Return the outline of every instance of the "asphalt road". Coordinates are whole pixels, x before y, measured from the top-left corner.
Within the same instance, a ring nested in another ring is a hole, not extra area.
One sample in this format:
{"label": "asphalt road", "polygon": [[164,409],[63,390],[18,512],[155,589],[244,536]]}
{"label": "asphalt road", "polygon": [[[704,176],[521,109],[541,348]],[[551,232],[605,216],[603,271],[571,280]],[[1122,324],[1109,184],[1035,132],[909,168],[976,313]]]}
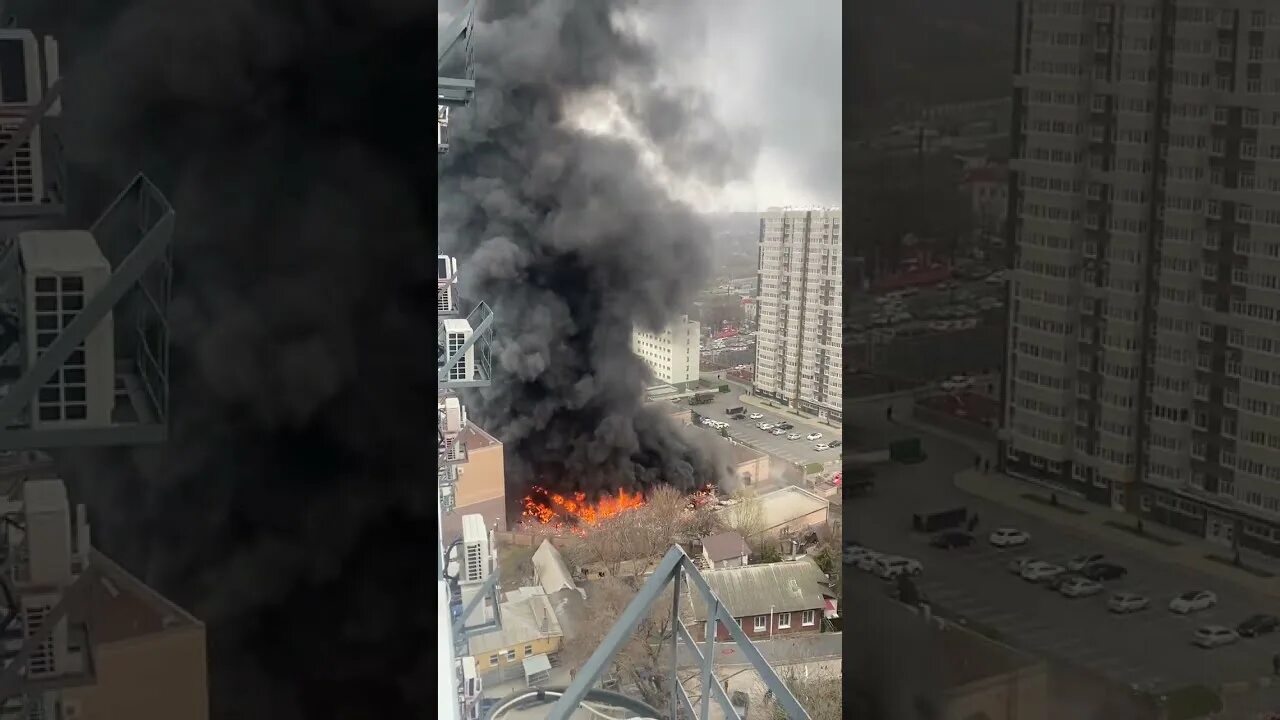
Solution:
{"label": "asphalt road", "polygon": [[[817,451],[812,448],[816,444],[840,438],[839,433],[831,428],[802,420],[776,412],[746,404],[739,400],[737,392],[717,393],[713,402],[689,407],[692,411],[704,416],[729,423],[729,436],[749,446],[793,464],[839,462],[840,448]],[[777,423],[785,420],[796,426],[788,433],[800,433],[802,437],[793,441],[787,440],[785,436],[775,436],[756,427],[756,423],[762,422]],[[726,413],[727,408],[742,406],[749,413],[761,413],[764,419],[731,420]],[[807,435],[814,432],[821,433],[823,438],[811,441],[804,439]],[[709,432],[719,432],[710,428],[699,426]]]}
{"label": "asphalt road", "polygon": [[[918,558],[926,568],[917,585],[942,614],[957,614],[997,630],[1005,641],[1043,655],[1091,669],[1125,684],[1163,690],[1192,683],[1217,683],[1250,680],[1272,673],[1271,657],[1280,651],[1280,633],[1211,650],[1202,650],[1189,643],[1196,628],[1214,623],[1233,627],[1253,612],[1280,613],[1276,602],[1220,580],[1177,565],[1155,562],[1101,539],[1078,536],[1058,526],[961,493],[950,481],[957,471],[973,465],[972,450],[936,436],[923,435],[929,460],[914,466],[886,465],[878,471],[875,494],[844,505],[846,536],[881,551]],[[1084,552],[1099,552],[1130,570],[1125,579],[1108,583],[1108,592],[1090,598],[1068,599],[1010,574],[1005,567],[1014,557],[1029,556],[1056,562]],[[980,515],[979,543],[968,549],[945,551],[928,547],[926,537],[910,531],[910,514],[962,504]],[[1176,616],[1166,609],[1172,596],[1190,589],[1209,589],[1219,594],[1218,607],[1190,616]],[[1132,616],[1114,616],[1106,611],[1106,597],[1115,590],[1135,591],[1151,598],[1152,608]],[[985,533],[996,526],[1015,526],[1031,533],[1030,545],[1016,550],[996,550],[985,543]],[[884,417],[882,408],[858,414],[869,420]],[[846,423],[854,421],[846,407]]]}

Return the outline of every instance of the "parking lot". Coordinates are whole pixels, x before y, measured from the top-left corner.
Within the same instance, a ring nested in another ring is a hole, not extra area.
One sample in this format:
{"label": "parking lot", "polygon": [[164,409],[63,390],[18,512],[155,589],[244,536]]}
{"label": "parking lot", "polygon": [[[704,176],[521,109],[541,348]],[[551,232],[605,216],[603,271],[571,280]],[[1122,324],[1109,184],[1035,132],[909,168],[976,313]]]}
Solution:
{"label": "parking lot", "polygon": [[[832,428],[808,422],[743,403],[738,398],[738,392],[717,393],[714,402],[690,407],[693,412],[718,421],[728,422],[728,436],[756,449],[794,464],[835,463],[839,461],[841,448],[818,451],[813,449],[816,444],[840,439],[839,432]],[[798,433],[802,436],[797,440],[789,440],[784,436],[776,436],[755,426],[761,422],[773,423],[788,422],[795,426],[787,433]],[[727,416],[726,410],[733,407],[744,407],[746,412],[760,414],[760,419],[733,420]],[[821,439],[810,441],[804,438],[814,432],[823,434]]]}
{"label": "parking lot", "polygon": [[[1272,673],[1272,656],[1280,651],[1280,632],[1207,651],[1190,643],[1198,627],[1214,624],[1233,628],[1253,613],[1280,614],[1277,602],[1231,583],[1179,565],[1154,561],[1104,539],[1086,537],[1033,517],[962,493],[949,482],[953,474],[973,462],[970,450],[927,437],[928,461],[915,466],[888,465],[879,470],[874,494],[845,506],[846,535],[871,548],[920,560],[924,569],[916,584],[941,615],[959,617],[994,630],[1003,641],[1045,656],[1083,666],[1126,684],[1159,690],[1195,683],[1213,684],[1254,679]],[[1106,591],[1093,597],[1070,599],[1011,574],[1006,566],[1014,558],[1027,556],[1063,564],[1069,557],[1096,552],[1129,570],[1125,578],[1104,583]],[[929,536],[910,530],[910,514],[962,505],[979,514],[978,541],[970,548],[943,550],[928,546]],[[1218,594],[1218,606],[1185,617],[1168,612],[1168,601],[1180,592],[1208,589]],[[1033,539],[1023,548],[997,550],[986,543],[987,532],[1006,524],[1028,531]],[[1108,595],[1121,590],[1148,596],[1151,607],[1132,615],[1118,616],[1106,611]]]}

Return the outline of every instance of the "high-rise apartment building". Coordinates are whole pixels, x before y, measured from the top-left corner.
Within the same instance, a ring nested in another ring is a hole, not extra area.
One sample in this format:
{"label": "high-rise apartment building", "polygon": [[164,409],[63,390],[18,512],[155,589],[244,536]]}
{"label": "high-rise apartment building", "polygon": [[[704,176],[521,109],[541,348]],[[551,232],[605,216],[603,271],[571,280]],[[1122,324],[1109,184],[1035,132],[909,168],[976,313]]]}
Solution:
{"label": "high-rise apartment building", "polygon": [[1101,2],[1019,1],[1011,190],[1016,267],[1012,277],[1005,387],[1004,460],[1009,470],[1074,486],[1092,498],[1221,542],[1280,552],[1280,155],[1280,7],[1266,0],[1132,0]]}
{"label": "high-rise apartment building", "polygon": [[[111,268],[92,233],[76,230],[22,232],[18,236],[18,250],[24,278],[24,322],[27,328],[26,364],[29,369],[84,307],[87,301],[110,280]],[[81,345],[74,349],[61,368],[41,387],[31,410],[31,424],[35,428],[66,426],[105,426],[111,424],[115,394],[115,349],[112,316],[109,312]]]}
{"label": "high-rise apartment building", "polygon": [[770,208],[760,219],[756,362],[754,377],[754,392],[800,410],[839,422],[842,404],[841,341],[842,312],[841,209],[794,209]]}
{"label": "high-rise apartment building", "polygon": [[696,386],[699,379],[700,367],[700,323],[690,320],[688,316],[682,315],[661,332],[653,333],[638,328],[633,331],[632,348],[648,365],[656,379],[666,384],[683,390]]}

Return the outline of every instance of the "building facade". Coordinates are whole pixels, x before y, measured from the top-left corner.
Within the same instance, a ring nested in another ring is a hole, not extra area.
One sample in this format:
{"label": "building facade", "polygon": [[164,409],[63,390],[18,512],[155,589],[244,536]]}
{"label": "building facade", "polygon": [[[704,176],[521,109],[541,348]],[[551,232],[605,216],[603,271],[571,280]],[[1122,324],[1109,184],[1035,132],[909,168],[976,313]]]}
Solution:
{"label": "building facade", "polygon": [[508,529],[508,511],[505,481],[505,461],[502,443],[471,421],[458,435],[458,441],[466,450],[466,462],[460,466],[458,480],[454,489],[455,508],[442,517],[442,531],[447,542],[460,536],[462,531],[462,516],[469,514],[477,514],[483,516],[486,526],[501,531]]}
{"label": "building facade", "polygon": [[841,226],[842,213],[840,209],[800,210],[773,208],[761,215],[759,234],[759,244],[756,363],[753,384],[754,392],[802,411],[839,421],[842,407],[841,338],[842,295]]}
{"label": "building facade", "polygon": [[[834,594],[824,575],[812,560],[806,559],[708,570],[703,573],[707,583],[748,637],[754,641],[782,635],[807,634],[823,632],[826,617],[835,613]],[[682,604],[688,628],[694,637],[704,637],[707,609],[701,595],[686,588],[686,598]],[[731,639],[727,629],[720,625],[717,629],[717,639],[723,641]]]}
{"label": "building facade", "polygon": [[633,349],[648,365],[656,380],[681,390],[691,389],[698,384],[700,369],[700,324],[683,314],[661,332],[649,332],[638,328],[633,331],[632,342]]}
{"label": "building facade", "polygon": [[1204,535],[1227,546],[1238,543],[1276,552],[1280,544],[1280,213],[1280,8],[1264,0],[1226,0],[1208,5],[1179,0],[1102,2],[1024,2],[1018,3],[1018,62],[1015,79],[1010,239],[1016,248],[1004,389],[1004,459],[1010,470],[1069,485],[1090,498]]}

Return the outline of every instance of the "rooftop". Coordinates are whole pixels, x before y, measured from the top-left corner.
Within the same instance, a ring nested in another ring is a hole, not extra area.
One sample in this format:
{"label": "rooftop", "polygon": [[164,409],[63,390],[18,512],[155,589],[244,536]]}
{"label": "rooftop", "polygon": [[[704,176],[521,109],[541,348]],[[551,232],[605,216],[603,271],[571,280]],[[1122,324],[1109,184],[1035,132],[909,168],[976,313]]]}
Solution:
{"label": "rooftop", "polygon": [[704,549],[711,562],[718,562],[747,555],[749,555],[749,549],[746,542],[741,535],[735,532],[730,531],[716,534],[705,538],[702,543]]}
{"label": "rooftop", "polygon": [[735,467],[755,461],[765,456],[766,454],[745,445],[738,443],[730,443],[730,451],[732,461]]}
{"label": "rooftop", "polygon": [[562,555],[550,540],[544,539],[534,553],[532,560],[537,580],[544,592],[551,594],[567,589],[577,591],[578,589],[572,578],[572,575]]}
{"label": "rooftop", "polygon": [[[703,576],[715,595],[734,617],[746,617],[774,612],[794,612],[823,609],[826,595],[831,594],[825,576],[811,559],[806,557],[798,560],[703,571]],[[699,620],[706,618],[707,610],[700,593],[689,590],[687,613]]]}
{"label": "rooftop", "polygon": [[97,581],[90,587],[85,619],[91,626],[94,643],[112,643],[165,632],[177,628],[199,627],[203,624],[186,611],[163,597],[94,548],[90,556],[90,563],[102,573]]}
{"label": "rooftop", "polygon": [[[803,488],[792,486],[787,486],[760,496],[757,500],[760,504],[763,521],[762,525],[766,530],[778,527],[799,518],[828,508],[829,504],[826,499]],[[720,510],[719,512],[733,511],[733,505]]]}
{"label": "rooftop", "polygon": [[459,441],[463,443],[469,452],[471,452],[493,446],[500,446],[501,442],[472,422],[468,422],[466,426],[458,435]]}
{"label": "rooftop", "polygon": [[554,637],[562,637],[563,633],[550,599],[542,588],[522,587],[508,593],[505,601],[500,604],[501,627],[497,630],[474,635],[469,639],[471,653],[478,656],[525,644],[533,640]]}
{"label": "rooftop", "polygon": [[103,254],[94,236],[86,230],[33,230],[17,234],[23,266],[28,270],[58,272],[79,272],[89,268],[102,268],[109,269],[110,265]]}

